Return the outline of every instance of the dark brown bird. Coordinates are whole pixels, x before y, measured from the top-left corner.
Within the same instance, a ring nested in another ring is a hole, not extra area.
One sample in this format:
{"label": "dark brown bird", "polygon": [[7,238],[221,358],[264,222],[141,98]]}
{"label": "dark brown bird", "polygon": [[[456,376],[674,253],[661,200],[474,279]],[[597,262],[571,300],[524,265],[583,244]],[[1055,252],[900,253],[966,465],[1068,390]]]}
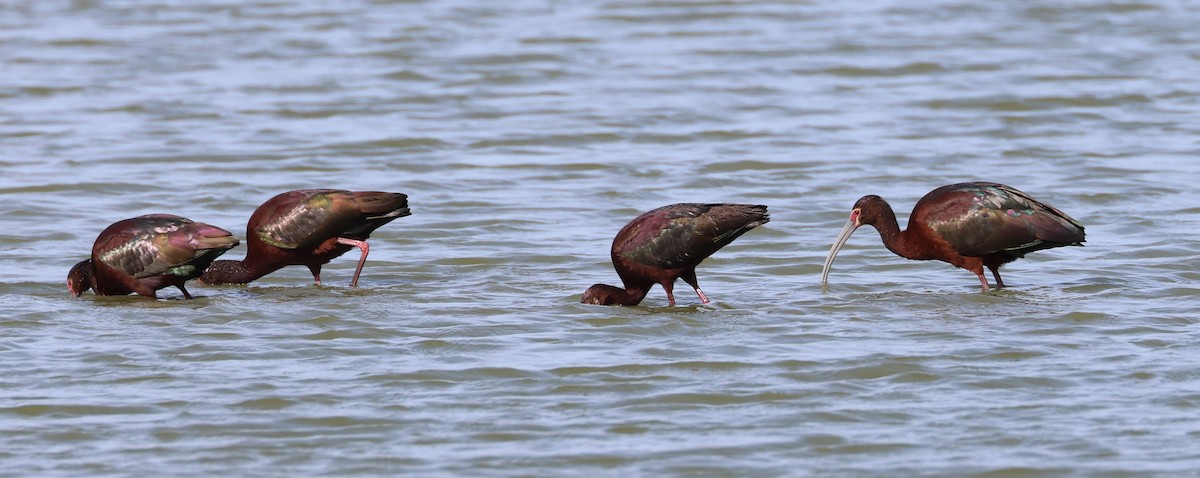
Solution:
{"label": "dark brown bird", "polygon": [[203,223],[197,223],[182,217],[164,214],[152,214],[119,221],[106,228],[98,237],[93,246],[90,259],[79,262],[70,271],[67,278],[68,289],[74,298],[91,289],[98,295],[124,295],[135,293],[156,299],[156,291],[169,286],[176,286],[187,299],[193,299],[183,285],[188,280],[200,276],[214,259],[240,242],[228,231]]}
{"label": "dark brown bird", "polygon": [[350,286],[355,288],[369,252],[367,239],[374,230],[397,218],[410,215],[406,194],[385,192],[356,192],[328,189],[289,191],[273,197],[257,208],[250,218],[247,227],[247,255],[242,261],[226,260],[216,261],[198,281],[205,284],[249,283],[288,265],[304,265],[310,270],[317,285],[321,285],[320,272],[323,265],[357,246],[362,252]]}
{"label": "dark brown bird", "polygon": [[999,288],[1005,287],[998,270],[1003,265],[1035,251],[1063,246],[1081,246],[1085,239],[1084,226],[1057,209],[1034,199],[1025,193],[1006,185],[986,182],[970,182],[944,186],[933,190],[918,201],[910,216],[907,230],[900,231],[894,211],[886,201],[875,195],[864,196],[855,203],[848,220],[832,247],[824,266],[821,283],[826,283],[830,268],[838,252],[856,229],[864,225],[871,225],[878,230],[886,247],[897,255],[914,260],[940,260],[970,271],[977,275],[984,293],[990,289],[983,272],[985,267],[991,271]]}
{"label": "dark brown bird", "polygon": [[638,305],[654,284],[661,284],[667,295],[670,305],[674,305],[673,286],[675,279],[680,278],[693,287],[703,304],[710,301],[698,285],[695,269],[703,260],[751,229],[768,222],[767,206],[735,204],[706,204],[684,203],[665,206],[642,214],[623,227],[615,237],[611,250],[612,262],[624,285],[624,289],[602,284],[593,285],[583,293],[581,303],[602,305]]}

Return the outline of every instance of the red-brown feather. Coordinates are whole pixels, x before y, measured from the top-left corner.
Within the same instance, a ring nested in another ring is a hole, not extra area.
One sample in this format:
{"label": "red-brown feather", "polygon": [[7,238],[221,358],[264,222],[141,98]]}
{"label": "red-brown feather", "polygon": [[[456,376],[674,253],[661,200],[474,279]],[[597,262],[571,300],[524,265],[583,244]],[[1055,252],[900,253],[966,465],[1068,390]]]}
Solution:
{"label": "red-brown feather", "polygon": [[700,292],[695,284],[695,269],[703,260],[751,229],[769,221],[767,207],[758,205],[681,203],[655,209],[638,216],[620,230],[614,239],[610,253],[615,268],[624,285],[624,289],[598,284],[586,290],[581,302],[607,305],[614,304],[637,305],[655,283],[662,284],[670,299],[673,281],[682,277]]}
{"label": "red-brown feather", "polygon": [[248,283],[288,265],[306,265],[314,274],[314,279],[319,279],[320,267],[354,247],[338,242],[339,238],[364,241],[376,229],[400,217],[410,215],[406,194],[385,192],[358,192],[330,189],[310,189],[285,192],[269,199],[256,209],[247,223],[247,256],[241,261],[217,261],[199,281],[209,284]]}
{"label": "red-brown feather", "polygon": [[1081,246],[1085,239],[1085,230],[1081,224],[1057,209],[1045,204],[1014,188],[997,183],[973,182],[943,186],[928,193],[915,205],[906,230],[900,231],[893,209],[887,202],[875,195],[862,196],[855,204],[848,221],[830,251],[823,268],[822,281],[826,279],[837,252],[858,226],[871,225],[878,231],[885,246],[899,256],[916,260],[941,260],[976,273],[985,292],[989,287],[982,273],[985,267],[991,271],[999,286],[1004,287],[997,269],[1001,266],[1034,251],[1063,246]]}
{"label": "red-brown feather", "polygon": [[156,297],[156,290],[175,285],[189,298],[183,283],[201,275],[214,259],[240,242],[227,231],[204,223],[197,223],[182,217],[163,214],[152,214],[119,221],[106,228],[97,238],[92,249],[91,259],[77,264],[68,275],[68,286],[74,296],[90,288],[100,295],[123,295],[134,293],[149,297]]}

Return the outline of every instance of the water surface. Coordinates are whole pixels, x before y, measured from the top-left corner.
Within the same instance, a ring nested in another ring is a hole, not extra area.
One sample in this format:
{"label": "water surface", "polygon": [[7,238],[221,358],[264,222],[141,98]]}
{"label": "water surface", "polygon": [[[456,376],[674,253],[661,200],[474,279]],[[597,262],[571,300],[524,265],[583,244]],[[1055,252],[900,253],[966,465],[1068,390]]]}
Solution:
{"label": "water surface", "polygon": [[[1200,470],[1200,351],[1197,325],[1200,210],[1198,147],[1200,9],[1183,1],[935,2],[531,1],[506,2],[4,2],[0,10],[0,211],[0,474],[17,476],[198,476],[515,475],[938,476],[1181,476]],[[358,290],[347,287],[356,260],[348,255],[326,266],[321,288],[302,267],[286,269],[245,287],[191,287],[197,300],[69,297],[62,281],[107,224],[142,213],[170,212],[242,233],[250,211],[277,192],[315,186],[408,193],[414,213],[377,231]],[[837,259],[826,291],[819,285],[820,265],[855,199],[870,192],[888,198],[904,220],[915,201],[936,186],[970,179],[1009,183],[1071,214],[1087,226],[1088,246],[1039,252],[1004,268],[1009,289],[982,295],[972,274],[942,263],[905,261],[886,251],[871,230],[860,230]],[[643,210],[681,201],[767,203],[773,219],[707,260],[698,271],[710,305],[680,289],[674,309],[657,287],[639,307],[596,307],[577,303],[587,285],[617,282],[607,252],[615,231]]]}

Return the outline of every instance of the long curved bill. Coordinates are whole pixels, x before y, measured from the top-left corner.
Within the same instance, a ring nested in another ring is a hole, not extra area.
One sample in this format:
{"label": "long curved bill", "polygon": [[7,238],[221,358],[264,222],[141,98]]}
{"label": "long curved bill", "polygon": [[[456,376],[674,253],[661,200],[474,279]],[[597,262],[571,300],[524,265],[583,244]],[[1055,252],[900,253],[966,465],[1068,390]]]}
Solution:
{"label": "long curved bill", "polygon": [[856,218],[850,218],[840,232],[832,247],[824,264],[821,281],[822,284],[827,284],[828,275],[835,258],[837,254],[854,232],[860,225],[857,223]]}

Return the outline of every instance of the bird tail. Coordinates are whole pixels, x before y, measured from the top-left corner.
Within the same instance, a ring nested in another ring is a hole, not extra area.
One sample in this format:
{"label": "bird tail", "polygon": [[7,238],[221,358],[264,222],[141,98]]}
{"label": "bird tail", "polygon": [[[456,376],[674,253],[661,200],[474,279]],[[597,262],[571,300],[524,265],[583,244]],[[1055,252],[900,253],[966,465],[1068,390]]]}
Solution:
{"label": "bird tail", "polygon": [[227,250],[239,245],[240,241],[228,231],[217,227],[202,223],[196,223],[192,225],[193,239],[198,250],[218,249],[223,250]]}
{"label": "bird tail", "polygon": [[381,192],[354,192],[355,200],[363,214],[368,220],[383,219],[392,219],[411,215],[406,195],[401,193]]}
{"label": "bird tail", "polygon": [[718,225],[723,232],[714,238],[714,242],[724,245],[729,243],[751,229],[769,222],[770,218],[765,205],[726,204],[712,210],[708,213]]}

